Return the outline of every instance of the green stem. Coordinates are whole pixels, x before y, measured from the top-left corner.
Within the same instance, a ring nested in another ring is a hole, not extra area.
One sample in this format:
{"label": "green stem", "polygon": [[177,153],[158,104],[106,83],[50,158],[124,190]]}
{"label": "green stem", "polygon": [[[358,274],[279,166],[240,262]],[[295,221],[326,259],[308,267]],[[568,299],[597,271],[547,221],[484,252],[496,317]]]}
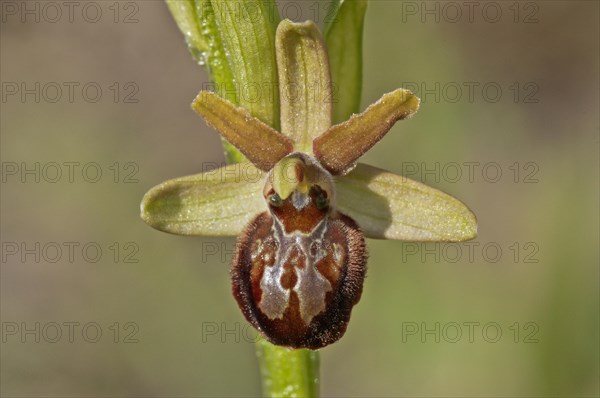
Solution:
{"label": "green stem", "polygon": [[257,355],[261,370],[263,393],[269,397],[319,397],[319,371],[320,363],[319,352],[305,349],[300,349],[294,350],[283,347],[273,345],[261,338],[257,341],[256,346]]}

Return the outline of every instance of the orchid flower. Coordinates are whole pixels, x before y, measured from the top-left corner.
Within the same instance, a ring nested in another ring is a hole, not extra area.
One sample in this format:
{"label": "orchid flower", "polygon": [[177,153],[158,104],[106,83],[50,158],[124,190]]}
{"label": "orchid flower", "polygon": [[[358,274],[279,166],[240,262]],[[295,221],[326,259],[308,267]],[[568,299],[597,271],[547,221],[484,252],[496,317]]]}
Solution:
{"label": "orchid flower", "polygon": [[313,22],[295,23],[285,20],[278,25],[275,39],[280,107],[280,131],[275,130],[246,110],[209,91],[201,91],[192,103],[192,108],[215,130],[246,157],[246,161],[203,173],[166,181],[147,192],[141,204],[141,219],[156,229],[174,234],[208,236],[239,236],[232,268],[233,292],[246,318],[272,343],[297,348],[319,348],[338,340],[345,332],[352,308],[360,298],[366,267],[364,237],[408,241],[435,241],[456,242],[475,238],[477,229],[476,217],[463,203],[449,195],[416,181],[357,161],[386,134],[397,121],[411,118],[419,109],[419,99],[408,90],[398,89],[384,95],[375,103],[341,123],[332,125],[332,91],[327,52],[319,31]]}

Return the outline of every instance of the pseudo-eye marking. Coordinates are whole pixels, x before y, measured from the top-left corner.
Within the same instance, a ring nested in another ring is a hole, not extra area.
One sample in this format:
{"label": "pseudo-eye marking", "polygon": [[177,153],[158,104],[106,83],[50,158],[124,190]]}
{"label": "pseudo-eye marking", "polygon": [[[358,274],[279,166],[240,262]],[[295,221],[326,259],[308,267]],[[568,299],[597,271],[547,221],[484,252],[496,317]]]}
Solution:
{"label": "pseudo-eye marking", "polygon": [[[335,192],[331,175],[321,167],[315,159],[306,154],[295,153],[288,156],[274,167],[267,177],[264,194],[269,211],[260,214],[248,225],[239,240],[232,268],[233,292],[244,315],[271,342],[296,348],[320,348],[338,340],[345,332],[352,308],[360,299],[366,268],[366,257],[364,237],[354,221],[335,209]],[[273,174],[282,172],[281,167],[288,167],[286,179],[277,181]]]}

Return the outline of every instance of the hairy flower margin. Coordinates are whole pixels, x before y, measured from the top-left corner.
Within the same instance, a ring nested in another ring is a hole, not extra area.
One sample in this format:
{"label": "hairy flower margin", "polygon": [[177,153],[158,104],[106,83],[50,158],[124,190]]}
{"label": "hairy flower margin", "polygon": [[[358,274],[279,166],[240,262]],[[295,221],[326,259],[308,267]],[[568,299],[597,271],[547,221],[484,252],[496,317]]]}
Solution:
{"label": "hairy flower margin", "polygon": [[[439,241],[452,242],[468,240],[476,237],[477,225],[475,216],[462,202],[445,193],[402,176],[355,161],[384,136],[396,121],[411,117],[419,109],[419,99],[407,90],[399,89],[387,94],[364,111],[339,124],[332,126],[331,82],[326,48],[317,27],[311,22],[295,23],[284,19],[277,29],[275,46],[276,50],[281,111],[281,134],[243,109],[211,92],[201,91],[191,106],[205,121],[245,155],[248,161],[227,166],[208,172],[166,181],[147,192],[141,203],[141,216],[144,221],[158,230],[181,235],[220,236],[237,236],[256,215],[268,209],[262,192],[268,173],[280,161],[293,152],[301,152],[313,157],[335,177],[335,208],[354,219],[368,238],[410,241]],[[286,167],[279,167],[282,185],[286,182]]]}

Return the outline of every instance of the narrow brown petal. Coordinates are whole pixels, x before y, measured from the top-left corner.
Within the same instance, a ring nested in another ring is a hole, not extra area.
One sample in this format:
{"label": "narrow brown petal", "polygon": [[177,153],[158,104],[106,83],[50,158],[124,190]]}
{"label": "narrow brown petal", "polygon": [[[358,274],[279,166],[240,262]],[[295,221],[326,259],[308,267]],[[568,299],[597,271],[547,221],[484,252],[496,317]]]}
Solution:
{"label": "narrow brown petal", "polygon": [[396,121],[404,119],[415,113],[419,107],[419,99],[408,90],[398,89],[390,93],[385,94],[381,99],[367,108],[363,113],[355,115],[345,122],[333,126],[313,141],[313,148],[315,156],[325,168],[335,175],[342,175],[349,171],[357,159],[367,151],[387,133]]}
{"label": "narrow brown petal", "polygon": [[220,97],[215,93],[207,91],[201,91],[193,102],[192,107],[197,113],[203,117],[207,124],[213,128],[229,142],[237,148],[258,168],[265,171],[269,170],[281,159],[293,151],[292,141],[250,114],[246,109],[234,106],[231,102]]}

